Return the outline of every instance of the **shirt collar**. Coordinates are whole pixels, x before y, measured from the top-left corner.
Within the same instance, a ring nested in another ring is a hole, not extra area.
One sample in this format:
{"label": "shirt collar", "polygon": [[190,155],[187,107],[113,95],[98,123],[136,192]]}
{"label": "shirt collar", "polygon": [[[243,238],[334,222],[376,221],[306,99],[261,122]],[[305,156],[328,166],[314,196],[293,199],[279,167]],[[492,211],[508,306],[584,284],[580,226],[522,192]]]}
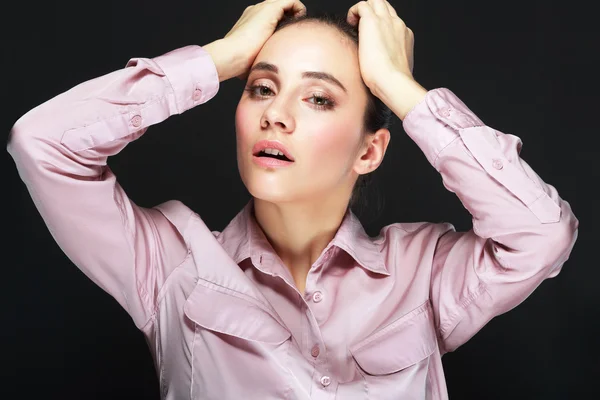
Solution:
{"label": "shirt collar", "polygon": [[[251,258],[254,265],[258,265],[261,256],[273,257],[277,255],[254,217],[253,208],[253,198],[246,205],[225,228],[218,237],[218,241],[233,260],[238,264],[247,258]],[[348,254],[363,268],[373,272],[385,275],[390,275],[385,265],[384,256],[381,250],[381,244],[375,239],[368,236],[356,215],[348,208],[340,226],[334,237],[322,253],[328,251],[330,247],[335,246],[343,250]]]}

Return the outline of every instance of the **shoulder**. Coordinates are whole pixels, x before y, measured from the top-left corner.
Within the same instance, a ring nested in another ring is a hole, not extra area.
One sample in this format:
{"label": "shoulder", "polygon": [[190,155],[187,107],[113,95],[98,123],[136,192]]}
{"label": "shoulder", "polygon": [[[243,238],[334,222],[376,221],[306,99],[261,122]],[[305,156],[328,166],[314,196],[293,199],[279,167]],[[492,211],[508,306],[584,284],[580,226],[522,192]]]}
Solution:
{"label": "shoulder", "polygon": [[379,241],[382,244],[386,243],[387,244],[405,241],[412,241],[416,240],[423,241],[437,241],[438,238],[449,231],[455,231],[454,227],[451,223],[445,222],[438,223],[428,222],[398,222],[384,226],[375,240]]}
{"label": "shoulder", "polygon": [[169,223],[184,239],[187,245],[189,246],[190,229],[195,231],[194,236],[198,234],[198,229],[206,234],[217,236],[219,232],[211,232],[202,219],[198,214],[182,202],[178,200],[170,200],[153,207],[153,209],[159,211],[164,217],[164,223]]}
{"label": "shoulder", "polygon": [[221,232],[219,231],[211,231],[198,213],[193,210],[179,200],[169,200],[158,205],[152,208],[157,210],[169,221],[171,225],[175,227],[180,234],[187,239],[188,234],[190,230],[199,228],[205,232],[210,234],[214,237],[220,236]]}
{"label": "shoulder", "polygon": [[393,276],[399,277],[416,276],[422,274],[427,277],[433,263],[440,238],[449,232],[455,232],[454,226],[446,222],[439,223],[427,222],[400,222],[387,225],[382,228],[378,236],[373,239],[388,270]]}
{"label": "shoulder", "polygon": [[195,213],[187,206],[179,200],[170,200],[153,207],[153,208],[159,211],[172,225],[176,227],[179,232],[184,233],[190,220]]}
{"label": "shoulder", "polygon": [[393,259],[399,260],[409,256],[426,258],[433,257],[441,237],[450,232],[456,232],[455,228],[451,223],[445,222],[436,223],[432,222],[399,222],[387,225],[382,228],[378,236],[373,238],[373,242],[377,246],[380,253],[387,255],[387,257],[394,255]]}

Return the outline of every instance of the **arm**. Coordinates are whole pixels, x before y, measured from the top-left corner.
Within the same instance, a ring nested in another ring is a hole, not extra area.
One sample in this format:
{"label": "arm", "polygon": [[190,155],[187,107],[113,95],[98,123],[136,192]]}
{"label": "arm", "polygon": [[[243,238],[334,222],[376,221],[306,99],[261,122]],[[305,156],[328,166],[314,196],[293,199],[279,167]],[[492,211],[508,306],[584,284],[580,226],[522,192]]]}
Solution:
{"label": "arm", "polygon": [[441,175],[445,187],[456,194],[473,218],[473,228],[467,232],[458,232],[449,224],[440,232],[432,262],[430,295],[443,352],[452,351],[469,339],[494,317],[513,308],[526,299],[543,280],[557,275],[568,258],[577,237],[578,221],[567,202],[561,199],[554,187],[545,183],[519,155],[522,143],[518,137],[500,132],[486,125],[459,99],[449,89],[441,88],[428,91],[422,102],[415,104],[406,104],[403,109],[410,110],[403,120],[403,128],[422,150],[429,161]]}
{"label": "arm", "polygon": [[487,126],[449,90],[444,88],[426,91],[412,77],[414,35],[387,1],[358,2],[349,10],[348,21],[354,25],[360,20],[359,64],[364,83],[403,121],[403,128],[422,150],[429,161],[441,175],[445,187],[456,194],[473,218],[473,230],[457,233],[451,224],[439,224],[431,264],[430,300],[434,310],[442,352],[455,349],[471,337],[492,318],[511,309],[523,301],[544,279],[556,276],[569,256],[577,236],[578,222],[567,202],[561,199],[555,188],[547,184],[520,158],[521,140],[513,135],[505,134]]}
{"label": "arm", "polygon": [[132,317],[138,328],[143,327],[153,312],[157,293],[170,272],[187,255],[187,246],[177,231],[157,208],[147,209],[138,206],[130,200],[107,164],[107,158],[120,152],[126,145],[142,136],[150,126],[205,102],[217,93],[219,86],[217,71],[209,53],[199,46],[188,46],[152,59],[132,58],[124,68],[80,84],[33,109],[19,119],[10,132],[7,149],[14,160],[20,176],[53,237],[71,261],[90,278],[118,301]]}

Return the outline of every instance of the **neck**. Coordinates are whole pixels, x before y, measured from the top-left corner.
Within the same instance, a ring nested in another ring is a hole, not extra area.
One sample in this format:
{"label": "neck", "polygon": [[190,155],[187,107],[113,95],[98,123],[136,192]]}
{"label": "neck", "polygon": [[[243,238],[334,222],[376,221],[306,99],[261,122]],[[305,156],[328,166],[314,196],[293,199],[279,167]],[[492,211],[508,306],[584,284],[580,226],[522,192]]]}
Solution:
{"label": "neck", "polygon": [[318,201],[297,203],[274,203],[254,198],[254,214],[258,224],[275,251],[292,274],[299,287],[303,287],[308,271],[335,235],[346,213],[348,202],[343,196],[333,196],[326,199],[319,198]]}

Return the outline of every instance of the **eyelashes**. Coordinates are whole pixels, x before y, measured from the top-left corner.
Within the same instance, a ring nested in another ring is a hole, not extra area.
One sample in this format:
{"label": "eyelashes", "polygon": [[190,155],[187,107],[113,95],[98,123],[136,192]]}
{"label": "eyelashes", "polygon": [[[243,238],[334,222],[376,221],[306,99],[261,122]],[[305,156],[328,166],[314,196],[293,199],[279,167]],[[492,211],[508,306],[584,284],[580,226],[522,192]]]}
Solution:
{"label": "eyelashes", "polygon": [[[251,98],[260,100],[269,97],[273,92],[268,86],[259,84],[247,87],[243,90],[248,91]],[[323,94],[318,93],[314,93],[309,99],[315,99],[319,103],[311,103],[314,107],[320,110],[328,110],[333,109],[336,104],[332,98]]]}

